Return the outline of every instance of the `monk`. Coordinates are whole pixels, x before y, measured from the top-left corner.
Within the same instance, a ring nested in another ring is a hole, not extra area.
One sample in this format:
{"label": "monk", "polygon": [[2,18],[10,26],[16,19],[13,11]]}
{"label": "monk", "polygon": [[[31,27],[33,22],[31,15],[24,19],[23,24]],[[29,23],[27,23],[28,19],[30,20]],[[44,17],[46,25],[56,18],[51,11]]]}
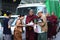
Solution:
{"label": "monk", "polygon": [[52,28],[52,32],[53,36],[54,36],[57,37],[55,36],[57,32],[56,33],[57,25],[57,15],[56,17],[53,11],[51,17]]}
{"label": "monk", "polygon": [[[26,29],[26,40],[35,40],[35,37],[34,39],[35,35],[34,30],[32,26],[27,26]],[[31,8],[28,12],[28,14],[26,18],[26,24],[30,23],[32,21],[36,18],[37,18],[36,14],[35,16],[33,10]]]}
{"label": "monk", "polygon": [[52,34],[52,29],[51,31],[52,28],[51,17],[49,13],[47,13],[46,16],[47,20],[48,32],[48,40],[51,40],[53,35]]}

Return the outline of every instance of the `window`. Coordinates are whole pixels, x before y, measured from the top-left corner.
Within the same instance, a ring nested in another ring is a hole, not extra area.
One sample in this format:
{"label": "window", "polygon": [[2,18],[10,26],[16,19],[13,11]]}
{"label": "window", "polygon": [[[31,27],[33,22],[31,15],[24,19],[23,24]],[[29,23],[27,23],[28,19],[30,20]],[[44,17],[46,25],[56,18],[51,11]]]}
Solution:
{"label": "window", "polygon": [[34,13],[35,15],[38,11],[39,10],[43,11],[44,14],[47,12],[45,7],[41,6],[38,6],[34,7],[27,7],[19,8],[16,10],[17,12],[16,11],[17,15],[22,14],[27,15],[28,14],[28,10],[31,9],[35,10],[34,11]]}
{"label": "window", "polygon": [[27,15],[28,13],[29,8],[34,10],[35,15],[37,12],[37,8],[35,7],[26,7],[24,8],[18,8],[17,13],[18,15],[21,14]]}

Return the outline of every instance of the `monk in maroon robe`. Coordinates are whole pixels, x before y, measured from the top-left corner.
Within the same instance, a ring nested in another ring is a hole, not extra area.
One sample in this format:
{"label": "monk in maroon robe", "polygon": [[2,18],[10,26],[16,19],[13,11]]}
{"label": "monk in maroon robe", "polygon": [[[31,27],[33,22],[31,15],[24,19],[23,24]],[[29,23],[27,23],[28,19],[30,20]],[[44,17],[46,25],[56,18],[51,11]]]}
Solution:
{"label": "monk in maroon robe", "polygon": [[52,29],[51,17],[47,12],[46,16],[47,20],[48,30],[48,34],[47,34],[48,36],[48,40],[51,40],[53,35],[52,32],[51,28]]}
{"label": "monk in maroon robe", "polygon": [[57,32],[56,33],[57,25],[57,16],[54,15],[54,13],[52,13],[51,18],[52,28],[52,32],[53,36],[55,36]]}
{"label": "monk in maroon robe", "polygon": [[[35,37],[34,39],[35,35],[34,30],[32,26],[27,26],[26,29],[26,40],[35,40]],[[26,20],[26,24],[27,24],[32,21],[36,18],[37,18],[36,14],[35,16],[32,9],[29,10],[29,15],[27,15]]]}

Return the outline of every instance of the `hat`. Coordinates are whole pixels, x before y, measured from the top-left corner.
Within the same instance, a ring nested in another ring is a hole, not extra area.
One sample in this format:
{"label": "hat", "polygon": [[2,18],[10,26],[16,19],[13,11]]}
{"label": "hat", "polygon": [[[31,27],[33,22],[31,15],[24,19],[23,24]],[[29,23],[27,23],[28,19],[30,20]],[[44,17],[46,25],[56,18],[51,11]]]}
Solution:
{"label": "hat", "polygon": [[36,13],[42,12],[43,14],[43,12],[44,11],[40,10]]}
{"label": "hat", "polygon": [[39,12],[43,13],[43,11],[42,10],[38,10],[36,15],[38,15]]}

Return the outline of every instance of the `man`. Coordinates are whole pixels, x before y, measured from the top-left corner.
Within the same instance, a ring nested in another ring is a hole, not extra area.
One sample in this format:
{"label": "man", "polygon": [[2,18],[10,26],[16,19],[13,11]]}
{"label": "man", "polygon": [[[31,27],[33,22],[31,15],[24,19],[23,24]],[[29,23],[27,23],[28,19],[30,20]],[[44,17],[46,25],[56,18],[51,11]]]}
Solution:
{"label": "man", "polygon": [[53,11],[51,17],[52,29],[51,28],[53,36],[55,36],[56,38],[56,35],[57,31],[56,33],[57,25],[57,15],[56,17]]}
{"label": "man", "polygon": [[46,15],[47,20],[48,30],[48,40],[51,40],[53,35],[52,34],[52,29],[51,31],[52,28],[51,17],[48,12]]}
{"label": "man", "polygon": [[[42,19],[43,20],[43,24],[40,24],[44,26],[41,26],[40,30],[41,29],[40,31],[42,32],[39,32],[41,36],[41,39],[39,39],[40,36],[38,35],[38,40],[47,40],[47,20],[46,20],[46,16],[43,13],[42,11],[38,11],[38,17],[39,17],[39,19]],[[44,24],[44,25],[43,24]]]}
{"label": "man", "polygon": [[7,13],[6,11],[7,15],[3,20],[3,28],[4,26],[3,32],[4,36],[4,40],[11,40],[11,27],[9,22],[11,15],[11,13],[7,11]]}
{"label": "man", "polygon": [[47,36],[42,32],[41,28],[44,26],[44,23],[42,19],[39,19],[37,25],[36,25],[38,36],[38,40],[45,40],[47,39],[43,37]]}
{"label": "man", "polygon": [[[34,30],[32,25],[30,25],[26,27],[26,40],[35,40],[35,37],[34,39],[35,35]],[[33,10],[31,8],[28,12],[28,14],[26,18],[26,24],[33,23],[33,20],[38,17],[36,15],[35,16]]]}

